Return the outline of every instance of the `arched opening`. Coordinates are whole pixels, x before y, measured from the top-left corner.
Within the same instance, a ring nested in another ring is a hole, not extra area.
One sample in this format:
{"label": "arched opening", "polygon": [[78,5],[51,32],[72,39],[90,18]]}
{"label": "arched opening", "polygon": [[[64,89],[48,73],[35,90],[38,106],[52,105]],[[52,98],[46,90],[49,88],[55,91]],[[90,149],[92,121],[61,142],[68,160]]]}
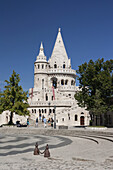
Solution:
{"label": "arched opening", "polygon": [[78,116],[76,114],[75,116],[75,121],[79,120],[78,119]]}
{"label": "arched opening", "polygon": [[65,68],[65,64],[63,64],[63,68]]}
{"label": "arched opening", "polygon": [[61,85],[64,85],[64,80],[62,78],[61,83]]}
{"label": "arched opening", "polygon": [[46,93],[46,101],[48,101],[48,95]]}
{"label": "arched opening", "polygon": [[75,85],[75,81],[73,79],[71,82],[71,85]]}
{"label": "arched opening", "polygon": [[50,80],[52,80],[52,85],[54,88],[55,90],[57,87],[57,78],[54,77]]}
{"label": "arched opening", "polygon": [[54,64],[54,68],[57,68],[57,64]]}
{"label": "arched opening", "polygon": [[42,89],[44,89],[44,79],[42,79]]}
{"label": "arched opening", "polygon": [[69,84],[68,83],[68,80],[65,80],[65,85]]}
{"label": "arched opening", "polygon": [[42,64],[42,70],[44,68],[44,64]]}
{"label": "arched opening", "polygon": [[39,70],[40,66],[38,63],[38,68]]}
{"label": "arched opening", "polygon": [[84,116],[81,116],[80,119],[80,125],[82,125],[83,127],[84,123]]}

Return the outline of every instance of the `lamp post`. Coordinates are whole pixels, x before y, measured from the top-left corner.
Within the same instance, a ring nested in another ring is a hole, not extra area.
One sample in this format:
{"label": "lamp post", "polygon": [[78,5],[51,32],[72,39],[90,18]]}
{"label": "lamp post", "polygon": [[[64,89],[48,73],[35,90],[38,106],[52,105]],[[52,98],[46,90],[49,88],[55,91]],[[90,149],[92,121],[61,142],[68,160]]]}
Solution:
{"label": "lamp post", "polygon": [[54,129],[56,129],[56,106],[54,106]]}

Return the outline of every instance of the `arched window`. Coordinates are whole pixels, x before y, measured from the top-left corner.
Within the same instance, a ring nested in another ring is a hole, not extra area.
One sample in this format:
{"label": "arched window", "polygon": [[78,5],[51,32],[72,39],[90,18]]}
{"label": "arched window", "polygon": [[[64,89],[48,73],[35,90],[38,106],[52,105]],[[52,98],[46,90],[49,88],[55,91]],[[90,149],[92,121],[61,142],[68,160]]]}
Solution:
{"label": "arched window", "polygon": [[42,113],[44,113],[44,110],[42,108]]}
{"label": "arched window", "polygon": [[79,120],[78,119],[78,116],[76,114],[75,116],[75,121]]}
{"label": "arched window", "polygon": [[57,87],[57,79],[58,78],[54,77],[50,80],[52,81],[52,85],[54,88],[55,90]]}
{"label": "arched window", "polygon": [[68,83],[68,80],[65,80],[65,85],[69,84]]}
{"label": "arched window", "polygon": [[42,89],[44,89],[44,79],[42,79]]}
{"label": "arched window", "polygon": [[51,99],[53,100],[53,95]]}
{"label": "arched window", "polygon": [[38,68],[39,70],[40,66],[38,63]]}
{"label": "arched window", "polygon": [[57,68],[57,64],[54,64],[54,68]]}
{"label": "arched window", "polygon": [[55,109],[53,109],[53,113],[55,113]]}
{"label": "arched window", "polygon": [[44,68],[44,64],[42,64],[42,70]]}
{"label": "arched window", "polygon": [[46,93],[46,101],[48,101],[48,95]]}
{"label": "arched window", "polygon": [[71,85],[74,85],[75,83],[75,81],[73,79],[71,82]]}
{"label": "arched window", "polygon": [[45,112],[46,114],[46,110],[45,108]]}
{"label": "arched window", "polygon": [[65,64],[63,64],[63,68],[65,68]]}
{"label": "arched window", "polygon": [[64,85],[64,80],[62,78],[61,83],[61,85]]}

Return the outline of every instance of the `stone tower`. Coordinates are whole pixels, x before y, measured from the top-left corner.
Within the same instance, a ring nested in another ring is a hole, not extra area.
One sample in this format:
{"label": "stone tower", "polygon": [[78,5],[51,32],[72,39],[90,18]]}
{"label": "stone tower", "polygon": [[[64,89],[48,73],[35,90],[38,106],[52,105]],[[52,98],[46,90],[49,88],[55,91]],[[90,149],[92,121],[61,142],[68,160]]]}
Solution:
{"label": "stone tower", "polygon": [[46,57],[44,54],[44,49],[42,44],[42,42],[40,47],[39,54],[34,64],[34,88],[30,89],[29,92],[29,99],[28,101],[30,106],[29,108],[32,120],[33,118],[34,120],[37,116],[42,115],[46,117],[47,119],[52,117],[54,120],[54,116],[56,112],[56,124],[58,125],[79,126],[85,126],[89,124],[89,113],[84,109],[86,108],[81,108],[77,105],[77,101],[75,100],[74,95],[79,88],[75,85],[76,73],[76,71],[71,68],[71,62],[69,58],[68,57],[64,44],[61,34],[61,30],[59,27],[58,33],[52,54],[48,61],[47,62]]}

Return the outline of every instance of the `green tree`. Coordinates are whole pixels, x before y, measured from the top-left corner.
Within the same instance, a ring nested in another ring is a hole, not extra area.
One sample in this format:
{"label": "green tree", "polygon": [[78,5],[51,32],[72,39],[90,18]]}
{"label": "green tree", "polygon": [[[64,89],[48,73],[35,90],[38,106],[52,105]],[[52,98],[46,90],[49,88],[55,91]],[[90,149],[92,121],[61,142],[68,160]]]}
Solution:
{"label": "green tree", "polygon": [[80,91],[79,91],[75,94],[75,98],[78,102],[79,106],[84,107],[86,107],[87,110],[91,111],[92,114],[96,114],[96,115],[100,114],[105,113],[108,111],[112,111],[113,109],[113,60],[107,60],[105,63],[103,57],[102,59],[98,59],[98,60],[94,62],[91,59],[87,64],[86,62],[80,66],[77,72],[79,74],[78,78],[80,86]]}
{"label": "green tree", "polygon": [[1,113],[6,110],[12,111],[11,112],[10,116],[10,120],[9,124],[13,124],[12,117],[13,119],[13,112],[14,112],[19,115],[29,115],[29,111],[27,109],[29,105],[28,105],[27,101],[28,97],[27,96],[27,92],[24,92],[21,86],[19,86],[20,78],[19,79],[19,74],[16,74],[16,73],[14,70],[13,73],[9,79],[9,81],[5,80],[5,82],[8,84],[4,87],[5,89],[4,91],[0,93],[0,113]]}

